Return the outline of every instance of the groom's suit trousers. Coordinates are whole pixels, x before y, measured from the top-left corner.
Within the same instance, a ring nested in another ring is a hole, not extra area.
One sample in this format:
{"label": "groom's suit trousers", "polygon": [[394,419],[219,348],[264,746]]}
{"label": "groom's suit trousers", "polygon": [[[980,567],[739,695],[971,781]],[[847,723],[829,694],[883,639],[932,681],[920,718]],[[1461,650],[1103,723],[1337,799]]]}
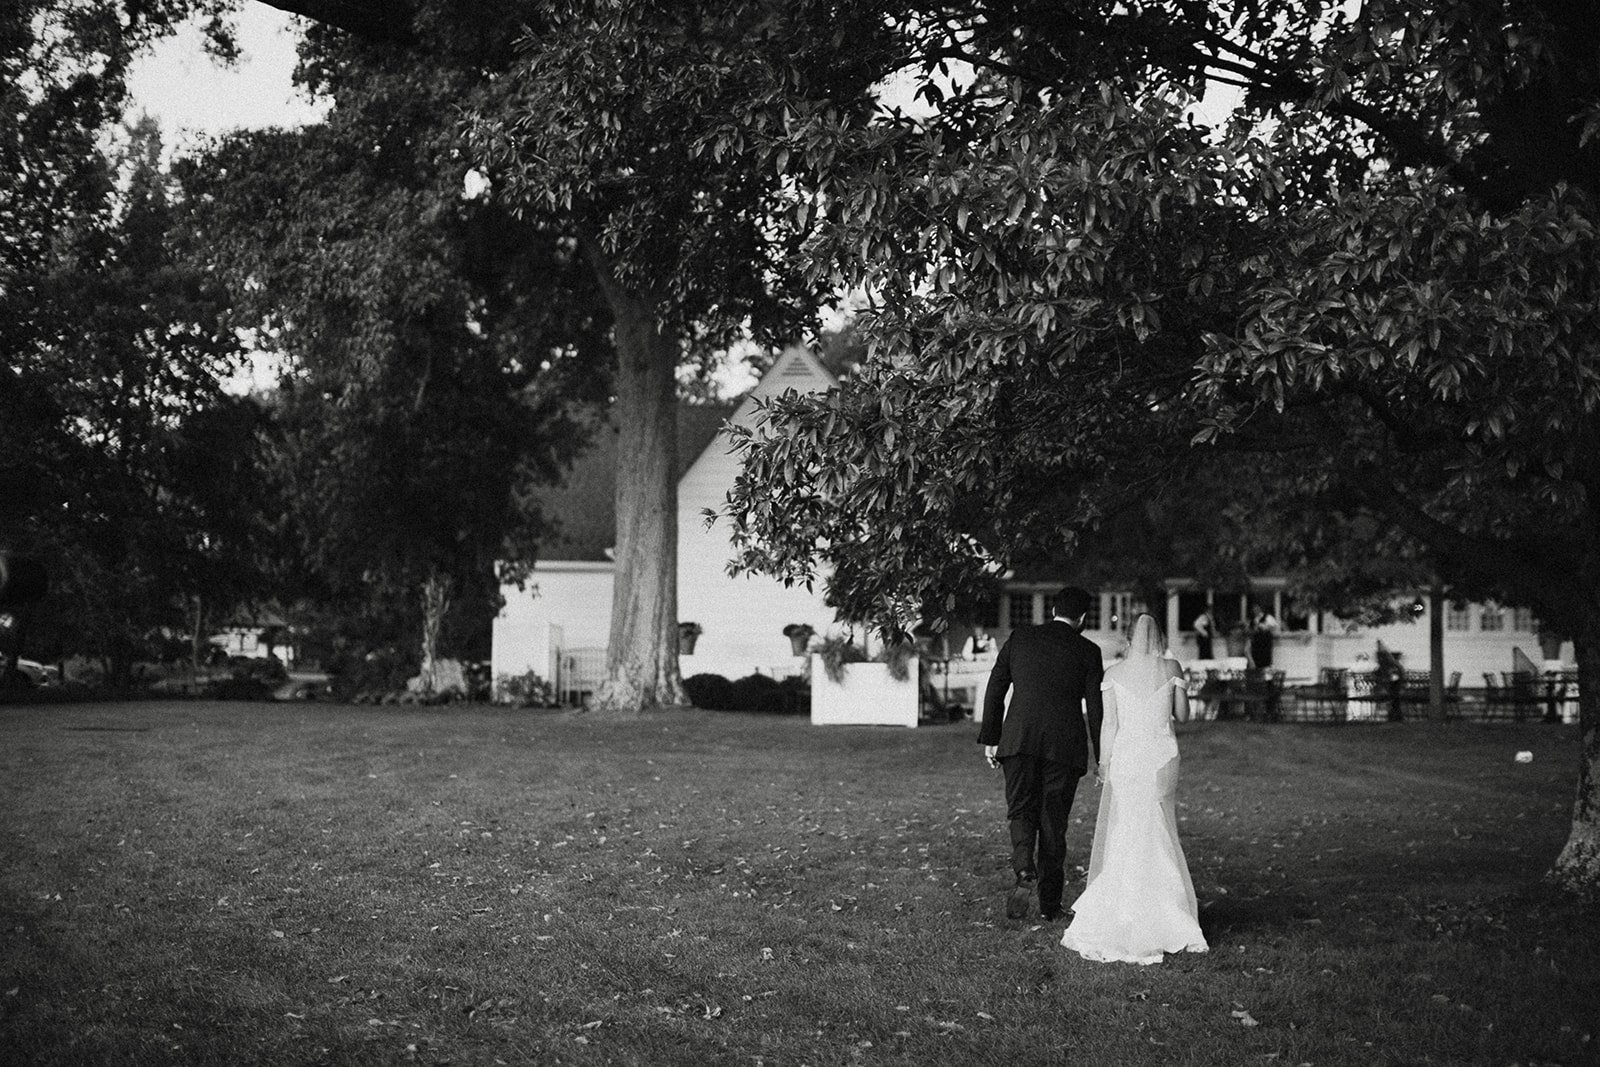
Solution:
{"label": "groom's suit trousers", "polygon": [[1065,841],[1071,807],[1082,771],[1074,765],[1058,760],[1027,754],[1018,754],[1001,758],[1006,785],[1007,815],[1012,846],[1012,868],[1019,877],[1038,877],[1039,908],[1046,913],[1058,910],[1062,901],[1065,883],[1064,864],[1066,852]]}

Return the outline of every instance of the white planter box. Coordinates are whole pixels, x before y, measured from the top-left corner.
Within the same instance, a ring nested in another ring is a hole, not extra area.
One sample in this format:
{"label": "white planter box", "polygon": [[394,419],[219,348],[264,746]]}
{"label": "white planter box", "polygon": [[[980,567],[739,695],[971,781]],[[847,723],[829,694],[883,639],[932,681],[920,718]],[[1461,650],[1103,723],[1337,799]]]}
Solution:
{"label": "white planter box", "polygon": [[845,665],[842,683],[833,683],[819,661],[814,664],[811,688],[811,720],[814,725],[893,725],[915,727],[918,722],[919,664],[914,660],[908,664],[908,677],[903,681],[895,681],[888,675],[888,665],[881,663],[853,663]]}

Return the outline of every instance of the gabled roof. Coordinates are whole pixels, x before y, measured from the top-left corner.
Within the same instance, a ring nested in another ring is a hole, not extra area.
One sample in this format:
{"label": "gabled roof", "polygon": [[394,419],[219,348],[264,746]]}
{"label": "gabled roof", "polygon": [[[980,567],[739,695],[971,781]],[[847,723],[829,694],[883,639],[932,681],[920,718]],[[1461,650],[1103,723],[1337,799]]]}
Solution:
{"label": "gabled roof", "polygon": [[[558,531],[541,546],[540,559],[568,561],[605,561],[606,550],[615,546],[615,470],[618,440],[616,428],[610,424],[597,433],[592,443],[578,458],[561,486],[539,491],[535,496],[544,514],[558,524]],[[678,476],[679,480],[715,442],[724,422],[750,423],[756,400],[778,396],[790,390],[805,392],[823,391],[836,385],[838,380],[804,346],[793,346],[783,351],[739,405],[679,403],[677,416]]]}
{"label": "gabled roof", "polygon": [[[587,448],[580,454],[561,485],[539,490],[534,496],[544,514],[558,524],[557,532],[540,547],[539,558],[550,560],[606,561],[606,550],[615,546],[615,475],[619,434],[615,425],[609,423],[598,430]],[[705,449],[734,410],[732,405],[679,403],[677,418],[678,474],[679,478]]]}
{"label": "gabled roof", "polygon": [[825,391],[837,385],[837,380],[810,350],[802,346],[793,346],[783,351],[755,386],[740,404],[733,421],[744,422],[753,408],[756,400],[779,396],[791,390],[804,393]]}

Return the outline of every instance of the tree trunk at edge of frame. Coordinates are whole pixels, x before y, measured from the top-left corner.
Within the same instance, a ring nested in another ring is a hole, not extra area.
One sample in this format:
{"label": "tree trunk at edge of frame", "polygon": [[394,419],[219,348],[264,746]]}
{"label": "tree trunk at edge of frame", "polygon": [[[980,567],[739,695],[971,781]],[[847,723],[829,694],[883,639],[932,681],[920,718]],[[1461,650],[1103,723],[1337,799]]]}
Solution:
{"label": "tree trunk at edge of frame", "polygon": [[1574,640],[1579,672],[1580,707],[1579,724],[1581,744],[1580,763],[1569,837],[1549,876],[1565,888],[1587,896],[1600,896],[1600,619],[1591,618],[1590,623]]}

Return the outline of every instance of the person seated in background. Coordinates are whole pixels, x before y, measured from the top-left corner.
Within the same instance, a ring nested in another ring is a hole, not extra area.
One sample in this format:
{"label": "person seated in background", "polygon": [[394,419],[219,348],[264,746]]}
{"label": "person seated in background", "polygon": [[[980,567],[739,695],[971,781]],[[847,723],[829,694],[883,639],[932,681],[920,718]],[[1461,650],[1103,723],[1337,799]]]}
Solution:
{"label": "person seated in background", "polygon": [[978,624],[963,644],[961,650],[961,655],[968,659],[989,657],[995,655],[997,651],[997,645],[994,639],[982,624]]}

